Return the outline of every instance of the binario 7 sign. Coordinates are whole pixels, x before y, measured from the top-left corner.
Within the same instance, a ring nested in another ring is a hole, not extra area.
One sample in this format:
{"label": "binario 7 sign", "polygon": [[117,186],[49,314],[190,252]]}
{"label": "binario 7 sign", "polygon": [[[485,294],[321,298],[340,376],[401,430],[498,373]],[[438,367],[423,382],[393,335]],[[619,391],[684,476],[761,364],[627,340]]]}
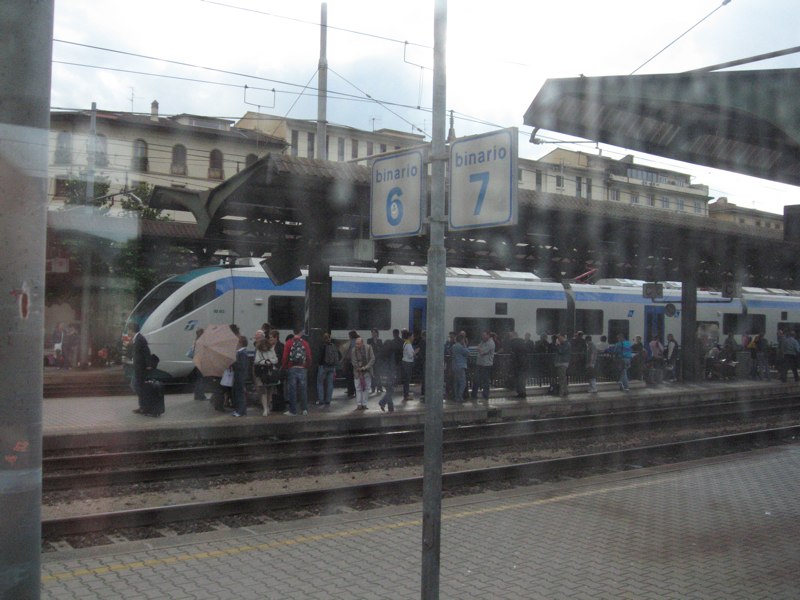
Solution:
{"label": "binario 7 sign", "polygon": [[518,135],[516,127],[458,139],[451,143],[449,165],[450,178],[449,201],[449,225],[451,230],[514,225],[517,221],[517,165]]}

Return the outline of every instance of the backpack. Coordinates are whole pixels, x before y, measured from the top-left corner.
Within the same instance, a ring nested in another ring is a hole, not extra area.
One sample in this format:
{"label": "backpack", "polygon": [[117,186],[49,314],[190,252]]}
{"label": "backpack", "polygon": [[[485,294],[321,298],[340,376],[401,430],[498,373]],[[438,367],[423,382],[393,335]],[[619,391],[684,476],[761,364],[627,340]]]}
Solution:
{"label": "backpack", "polygon": [[297,337],[292,340],[292,345],[289,352],[288,358],[291,365],[300,366],[304,365],[306,361],[307,355],[302,338]]}
{"label": "backpack", "polygon": [[333,366],[337,364],[339,359],[339,353],[337,349],[333,343],[326,343],[324,351],[323,364],[327,366]]}

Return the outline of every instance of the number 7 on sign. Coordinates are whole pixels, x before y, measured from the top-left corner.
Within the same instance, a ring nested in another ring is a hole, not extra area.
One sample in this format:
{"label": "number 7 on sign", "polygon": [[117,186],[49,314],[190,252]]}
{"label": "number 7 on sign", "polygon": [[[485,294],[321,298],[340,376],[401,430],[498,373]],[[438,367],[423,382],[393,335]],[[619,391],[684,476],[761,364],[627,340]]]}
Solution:
{"label": "number 7 on sign", "polygon": [[476,205],[473,214],[476,216],[480,214],[488,186],[490,173],[487,171],[481,172],[470,174],[469,179],[470,183],[481,182],[481,186],[479,191]]}

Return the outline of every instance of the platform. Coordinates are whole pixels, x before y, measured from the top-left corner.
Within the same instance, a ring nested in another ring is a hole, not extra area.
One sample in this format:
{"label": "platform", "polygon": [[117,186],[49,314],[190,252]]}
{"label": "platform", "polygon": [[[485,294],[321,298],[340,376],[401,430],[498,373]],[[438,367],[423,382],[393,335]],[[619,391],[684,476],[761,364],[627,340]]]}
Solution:
{"label": "platform", "polygon": [[[167,394],[166,413],[157,419],[131,413],[138,405],[135,395],[106,397],[48,398],[43,401],[44,450],[85,446],[89,435],[94,445],[118,445],[230,438],[238,436],[273,435],[287,436],[296,433],[340,433],[422,425],[425,419],[424,405],[417,397],[404,404],[398,400],[401,394],[395,394],[395,413],[381,412],[378,406],[380,395],[371,396],[368,411],[355,411],[355,400],[346,398],[344,390],[336,389],[331,407],[324,410],[320,406],[309,405],[309,416],[262,415],[260,408],[250,406],[246,417],[238,418],[213,410],[209,402],[194,400],[191,393]],[[444,403],[443,422],[447,425],[525,418],[538,418],[606,412],[735,399],[742,402],[776,393],[800,392],[800,385],[775,381],[756,382],[750,380],[693,384],[665,384],[651,388],[638,381],[631,382],[631,392],[622,392],[612,383],[600,384],[598,394],[589,394],[586,384],[570,386],[570,396],[566,400],[546,395],[544,388],[529,388],[527,400],[518,401],[509,390],[493,388],[489,402]]]}

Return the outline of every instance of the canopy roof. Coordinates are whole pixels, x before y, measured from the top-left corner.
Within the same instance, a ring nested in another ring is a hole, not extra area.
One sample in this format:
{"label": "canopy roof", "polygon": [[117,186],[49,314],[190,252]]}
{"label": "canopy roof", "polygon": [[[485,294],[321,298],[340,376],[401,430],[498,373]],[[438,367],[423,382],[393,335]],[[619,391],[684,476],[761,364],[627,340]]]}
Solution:
{"label": "canopy roof", "polygon": [[800,89],[800,69],[778,69],[716,72],[699,71],[675,74],[627,76],[585,77],[547,80],[524,115],[524,124],[652,154],[800,186],[800,105],[796,102]]}

